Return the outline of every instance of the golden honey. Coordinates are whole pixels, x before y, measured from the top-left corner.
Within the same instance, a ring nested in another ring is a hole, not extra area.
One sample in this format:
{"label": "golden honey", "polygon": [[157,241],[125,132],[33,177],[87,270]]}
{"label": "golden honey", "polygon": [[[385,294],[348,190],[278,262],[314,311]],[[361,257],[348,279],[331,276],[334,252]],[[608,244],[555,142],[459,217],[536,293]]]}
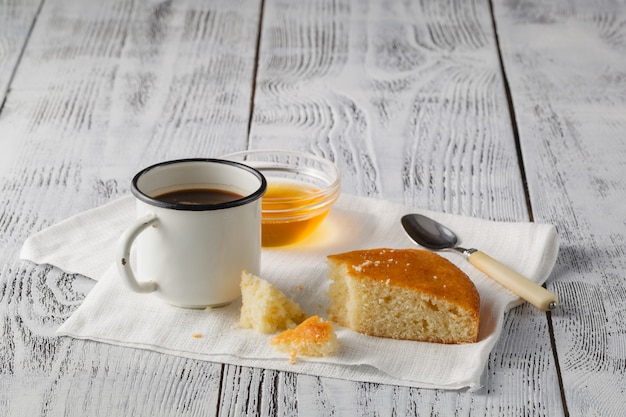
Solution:
{"label": "golden honey", "polygon": [[295,243],[312,233],[324,219],[330,210],[330,200],[328,194],[320,193],[320,189],[307,183],[292,181],[274,180],[268,179],[268,187],[262,199],[262,243],[263,247],[281,246]]}

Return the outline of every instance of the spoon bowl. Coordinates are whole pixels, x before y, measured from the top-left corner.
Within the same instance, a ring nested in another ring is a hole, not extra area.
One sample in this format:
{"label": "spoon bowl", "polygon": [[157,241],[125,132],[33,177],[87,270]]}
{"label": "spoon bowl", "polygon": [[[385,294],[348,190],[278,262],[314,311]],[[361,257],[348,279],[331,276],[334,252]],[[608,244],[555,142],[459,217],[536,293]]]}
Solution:
{"label": "spoon bowl", "polygon": [[430,218],[419,214],[410,214],[402,217],[401,222],[404,228],[412,239],[417,243],[422,246],[429,249],[436,250],[451,249],[456,248],[458,240],[456,234],[446,227]]}

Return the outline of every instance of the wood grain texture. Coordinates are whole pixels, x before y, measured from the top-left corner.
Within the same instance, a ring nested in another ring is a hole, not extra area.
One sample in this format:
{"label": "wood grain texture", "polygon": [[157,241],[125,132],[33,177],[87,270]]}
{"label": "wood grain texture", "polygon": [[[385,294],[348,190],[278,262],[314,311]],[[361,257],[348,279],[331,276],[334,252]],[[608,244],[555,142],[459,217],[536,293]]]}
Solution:
{"label": "wood grain texture", "polygon": [[5,95],[12,79],[16,67],[26,43],[30,31],[35,21],[40,6],[41,0],[30,0],[18,1],[2,0],[0,3],[0,21],[2,24],[0,27],[0,109],[4,101]]}
{"label": "wood grain texture", "polygon": [[622,2],[554,2],[550,4],[522,1],[516,3],[504,2],[496,8],[506,67],[510,78],[535,219],[556,224],[562,239],[562,250],[548,287],[560,295],[562,308],[553,313],[554,333],[568,409],[571,416],[621,416],[626,398],[626,325],[624,318],[626,303],[626,284],[623,278],[626,228],[624,160],[626,156],[626,118],[626,5]]}
{"label": "wood grain texture", "polygon": [[298,8],[281,1],[266,1],[251,143],[256,147],[288,147],[308,150],[335,160],[344,172],[344,189],[350,192],[390,199],[433,209],[515,221],[527,218],[514,143],[495,47],[488,7],[480,2],[440,2],[436,3],[323,1],[319,0]]}
{"label": "wood grain texture", "polygon": [[[358,2],[318,0],[296,7],[289,1],[265,1],[251,140],[251,147],[306,150],[335,160],[342,171],[344,192],[384,198],[431,209],[502,220],[526,220],[528,216],[503,82],[500,71],[488,5],[476,2]],[[457,415],[563,415],[546,316],[529,308],[518,308],[509,314],[501,341],[490,356],[483,389],[478,395],[357,383],[351,386],[326,379],[298,376],[297,408],[300,413],[330,415],[445,415],[456,409]],[[550,390],[537,390],[537,386],[551,386]]]}
{"label": "wood grain texture", "polygon": [[[92,415],[195,416],[218,413],[223,365],[54,336],[55,329],[75,310],[95,283],[83,277],[61,273],[58,269],[18,262],[20,245],[28,235],[81,211],[126,194],[132,173],[154,161],[189,156],[213,156],[247,147],[247,131],[260,7],[259,2],[83,1],[45,0],[30,35],[25,17],[21,17],[26,29],[16,33],[15,46],[27,45],[21,58],[12,55],[13,63],[2,61],[2,74],[12,73],[11,65],[18,65],[0,116],[0,194],[2,202],[0,209],[0,319],[4,336],[0,340],[0,416],[45,415]],[[15,3],[9,4],[16,13],[0,14],[1,34],[21,9]]]}

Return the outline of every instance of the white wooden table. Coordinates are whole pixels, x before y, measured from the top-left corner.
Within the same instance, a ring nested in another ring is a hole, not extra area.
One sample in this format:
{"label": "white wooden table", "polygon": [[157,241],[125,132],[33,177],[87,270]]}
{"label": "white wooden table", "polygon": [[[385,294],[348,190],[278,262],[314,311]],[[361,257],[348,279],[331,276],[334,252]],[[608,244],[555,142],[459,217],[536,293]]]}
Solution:
{"label": "white wooden table", "polygon": [[[502,1],[218,0],[131,1],[127,0],[0,0],[0,416],[46,416],[363,415],[622,416],[626,399],[626,113],[626,3],[606,0]],[[548,315],[525,304],[507,313],[503,335],[490,355],[481,392],[427,390],[344,381],[184,359],[166,355],[55,336],[55,330],[78,307],[95,283],[86,278],[18,260],[24,238],[65,218],[128,193],[130,176],[138,169],[161,160],[195,156],[209,157],[247,148],[282,148],[308,151],[334,160],[343,172],[343,192],[390,200],[433,210],[505,221],[539,221],[557,225],[562,249],[547,287],[560,295],[561,307]]]}

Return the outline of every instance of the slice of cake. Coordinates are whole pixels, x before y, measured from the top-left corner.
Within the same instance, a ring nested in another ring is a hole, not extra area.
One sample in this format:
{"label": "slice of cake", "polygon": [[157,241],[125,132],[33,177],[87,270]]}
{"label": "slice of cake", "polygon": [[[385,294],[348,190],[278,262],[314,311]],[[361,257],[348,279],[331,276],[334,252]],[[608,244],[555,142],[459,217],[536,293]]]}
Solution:
{"label": "slice of cake", "polygon": [[299,323],[307,317],[298,304],[286,297],[284,293],[267,281],[260,278],[246,271],[243,271],[241,277],[242,306],[241,308],[239,325],[243,328],[250,328],[262,333],[273,333],[277,331],[295,327]]}
{"label": "slice of cake", "polygon": [[270,342],[277,350],[290,354],[290,363],[294,363],[297,355],[319,357],[332,355],[338,349],[339,344],[331,322],[327,321],[323,321],[317,316],[312,316],[293,329],[286,330],[274,337]]}
{"label": "slice of cake", "polygon": [[466,274],[448,260],[430,251],[411,249],[389,249],[383,248],[349,252],[328,256],[331,284],[329,290],[330,303],[327,311],[329,318],[340,325],[361,333],[375,336],[452,344],[475,342],[478,334],[480,302],[478,291]]}

